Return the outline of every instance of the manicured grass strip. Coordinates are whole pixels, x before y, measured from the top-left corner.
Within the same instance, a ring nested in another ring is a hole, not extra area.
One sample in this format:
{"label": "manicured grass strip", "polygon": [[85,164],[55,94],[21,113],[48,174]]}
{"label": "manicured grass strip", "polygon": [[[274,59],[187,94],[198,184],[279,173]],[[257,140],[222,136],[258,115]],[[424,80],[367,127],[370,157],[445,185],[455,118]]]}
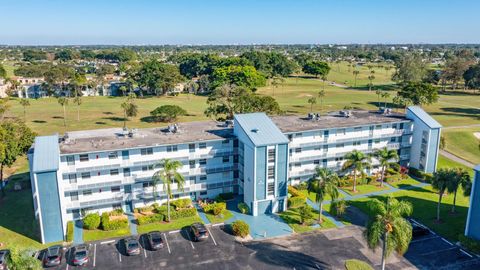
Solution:
{"label": "manicured grass strip", "polygon": [[367,263],[363,261],[355,259],[351,259],[346,261],[345,262],[345,266],[346,270],[373,270],[373,268]]}
{"label": "manicured grass strip", "polygon": [[97,230],[84,230],[83,233],[83,240],[86,242],[91,241],[95,241],[105,239],[121,237],[130,235],[130,227],[122,229],[109,231]]}
{"label": "manicured grass strip", "polygon": [[217,216],[214,215],[210,213],[205,213],[206,216],[209,221],[213,224],[217,223],[221,223],[233,217],[233,213],[232,213],[228,210],[224,210],[221,215]]}
{"label": "manicured grass strip", "polygon": [[406,178],[408,179],[398,180],[400,181],[394,181],[387,184],[389,184],[394,187],[399,188],[409,188],[413,186],[421,184],[423,182],[420,182],[410,177]]}
{"label": "manicured grass strip", "polygon": [[358,195],[371,193],[389,189],[390,188],[386,186],[382,187],[376,184],[370,184],[366,185],[358,185],[356,186],[357,192],[353,192],[353,187],[342,187],[341,189],[352,196]]}
{"label": "manicured grass strip", "polygon": [[444,168],[461,168],[467,171],[473,176],[473,169],[466,166],[457,162],[447,158],[441,155],[439,155],[438,158],[437,168],[439,169]]}
{"label": "manicured grass strip", "polygon": [[69,221],[68,223],[67,221],[67,230],[66,241],[68,242],[72,242],[74,237],[74,223],[73,221]]}
{"label": "manicured grass strip", "polygon": [[[323,216],[322,219],[322,223],[320,227],[314,227],[306,225],[302,225],[298,223],[300,223],[300,217],[297,211],[297,209],[290,209],[288,210],[283,212],[278,215],[296,232],[301,233],[320,229],[335,228],[335,224],[328,219]],[[311,220],[317,221],[318,219],[318,211],[313,211],[313,219]]]}
{"label": "manicured grass strip", "polygon": [[[442,131],[443,135],[447,141],[446,144],[445,150],[453,154],[474,164],[480,164],[480,140],[474,136],[474,132],[480,132],[480,127],[474,127],[476,128],[460,129],[453,129]],[[477,96],[477,100],[479,99]]]}
{"label": "manicured grass strip", "polygon": [[203,223],[202,219],[198,216],[192,216],[194,217],[180,218],[182,219],[172,220],[172,221],[168,223],[166,222],[154,223],[142,225],[137,226],[137,231],[139,234],[148,233],[148,232],[157,230],[158,231],[167,231],[181,229],[190,225],[193,223],[198,222]]}
{"label": "manicured grass strip", "polygon": [[[315,193],[311,193],[309,194],[307,190],[299,190],[300,193],[304,196],[308,198],[313,202],[315,202]],[[331,197],[328,195],[327,195],[324,201],[331,201]],[[338,198],[340,199],[345,197],[344,194],[343,194],[339,192],[339,196]]]}

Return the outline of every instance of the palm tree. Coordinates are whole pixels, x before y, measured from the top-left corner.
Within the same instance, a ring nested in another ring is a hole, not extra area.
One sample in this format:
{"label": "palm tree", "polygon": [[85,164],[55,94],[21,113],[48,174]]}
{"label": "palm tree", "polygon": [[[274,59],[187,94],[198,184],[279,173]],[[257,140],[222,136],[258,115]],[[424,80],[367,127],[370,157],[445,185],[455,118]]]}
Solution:
{"label": "palm tree", "polygon": [[320,98],[321,105],[321,109],[323,112],[323,101],[326,93],[325,90],[320,90],[318,93],[318,97]]}
{"label": "palm tree", "polygon": [[323,90],[325,90],[325,83],[327,79],[327,75],[322,75],[321,78],[323,82]]}
{"label": "palm tree", "polygon": [[135,103],[136,96],[134,93],[130,93],[127,97],[127,98],[121,105],[122,110],[123,108],[124,116],[124,123],[123,127],[125,130],[126,126],[126,122],[128,119],[128,117],[134,117],[137,115],[138,111],[138,107]]}
{"label": "palm tree", "polygon": [[308,104],[309,102],[310,106],[310,112],[314,111],[313,110],[313,105],[317,103],[316,98],[317,97],[310,97],[307,101]]}
{"label": "palm tree", "polygon": [[384,98],[384,107],[387,108],[387,99],[390,97],[390,93],[386,92],[383,92],[381,95],[382,98]]}
{"label": "palm tree", "polygon": [[357,77],[359,75],[360,71],[356,70],[353,71],[354,79],[354,87],[356,87]]}
{"label": "palm tree", "polygon": [[65,131],[66,133],[66,126],[67,128],[66,119],[66,106],[68,105],[69,101],[69,99],[65,97],[59,97],[57,100],[58,104],[62,106],[63,110],[63,119]]}
{"label": "palm tree", "polygon": [[80,105],[82,104],[82,100],[81,96],[77,96],[73,99],[73,103],[77,105],[77,121],[80,121]]}
{"label": "palm tree", "polygon": [[378,89],[378,90],[375,91],[375,93],[377,96],[377,105],[380,109],[380,97],[382,93],[382,91]]}
{"label": "palm tree", "polygon": [[[177,171],[184,165],[180,161],[176,160],[164,159],[156,166],[162,168],[153,174],[152,178],[153,182],[157,184],[160,180],[163,184],[163,190],[167,195],[167,203],[168,223],[170,220],[170,200],[172,197],[172,193],[171,184],[177,184],[179,190],[183,192],[183,187],[185,180],[183,176]],[[155,197],[156,189],[154,183],[154,199]]]}
{"label": "palm tree", "polygon": [[441,169],[436,172],[435,172],[433,176],[431,186],[432,184],[433,189],[437,191],[439,196],[437,207],[437,217],[436,219],[438,223],[440,220],[440,207],[442,199],[443,196],[448,187],[452,185],[451,183],[454,181],[457,176],[457,172],[455,170],[451,169]]}
{"label": "palm tree", "polygon": [[461,186],[463,191],[463,195],[465,196],[469,196],[471,191],[472,183],[470,175],[467,171],[461,168],[456,168],[456,177],[449,184],[447,188],[448,192],[453,193],[454,195],[452,208],[451,213],[455,213],[456,200],[458,188]]}
{"label": "palm tree", "polygon": [[370,221],[364,234],[370,248],[375,249],[381,242],[383,237],[382,268],[382,270],[385,269],[386,260],[389,254],[394,250],[401,254],[402,254],[407,250],[412,237],[412,228],[409,222],[404,217],[405,215],[409,215],[413,212],[412,205],[406,201],[399,201],[390,194],[385,203],[377,199],[372,199],[369,203],[369,207],[373,214],[374,220]]}
{"label": "palm tree", "polygon": [[381,187],[383,187],[385,176],[385,172],[391,161],[398,161],[399,157],[397,151],[395,150],[390,150],[386,147],[383,148],[376,151],[373,155],[379,162],[380,165],[382,169],[381,170]]}
{"label": "palm tree", "polygon": [[21,100],[20,98],[20,102],[19,100],[21,106],[23,107],[24,121],[26,121],[26,107],[31,105],[30,104],[30,103],[28,99],[24,98],[22,98]]}
{"label": "palm tree", "polygon": [[356,192],[356,189],[357,175],[359,171],[363,176],[363,173],[364,169],[369,168],[371,163],[371,157],[357,150],[353,150],[352,152],[346,154],[344,158],[346,159],[346,160],[343,165],[343,170],[353,171],[354,182],[353,185],[353,192]]}
{"label": "palm tree", "polygon": [[321,224],[322,222],[323,202],[328,194],[334,201],[338,196],[338,190],[336,185],[338,180],[338,175],[331,170],[327,168],[321,168],[317,166],[315,169],[316,170],[314,178],[309,180],[307,189],[309,193],[315,193],[315,202],[319,204],[319,214],[318,223]]}
{"label": "palm tree", "polygon": [[369,77],[368,75],[368,79],[370,82],[368,86],[369,86],[369,90],[370,92],[373,85],[373,81],[375,78],[375,76],[374,75],[370,75]]}

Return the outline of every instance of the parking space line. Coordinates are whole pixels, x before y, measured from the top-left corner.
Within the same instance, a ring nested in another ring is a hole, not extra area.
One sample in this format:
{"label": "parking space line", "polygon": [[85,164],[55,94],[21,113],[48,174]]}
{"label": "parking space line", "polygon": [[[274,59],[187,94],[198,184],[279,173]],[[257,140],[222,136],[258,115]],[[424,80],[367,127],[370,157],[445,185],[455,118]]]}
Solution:
{"label": "parking space line", "polygon": [[169,245],[166,234],[164,233],[163,233],[167,247],[169,254],[171,254],[170,246]]}
{"label": "parking space line", "polygon": [[207,226],[206,228],[208,231],[213,241],[215,246],[217,245],[217,244],[214,237],[213,236],[213,235]]}
{"label": "parking space line", "polygon": [[105,244],[109,244],[115,242],[115,240],[110,240],[108,241],[100,242],[100,244],[103,244],[101,245]]}
{"label": "parking space line", "polygon": [[441,238],[443,241],[451,245],[454,245],[452,243],[447,240],[443,238]]}
{"label": "parking space line", "polygon": [[170,234],[181,232],[180,231],[180,230],[176,230],[172,231],[167,232]]}
{"label": "parking space line", "polygon": [[419,242],[433,239],[438,238],[438,236],[433,236],[431,237],[419,239],[413,240],[412,239],[411,243]]}
{"label": "parking space line", "polygon": [[94,252],[93,263],[93,267],[95,267],[96,263],[96,244],[94,244]]}
{"label": "parking space line", "polygon": [[119,261],[122,262],[121,255],[119,252]]}
{"label": "parking space line", "polygon": [[471,258],[473,258],[473,256],[466,252],[462,249],[460,249],[460,251]]}
{"label": "parking space line", "polygon": [[433,254],[437,253],[451,250],[456,249],[458,248],[456,247],[452,247],[450,248],[439,250],[437,250],[430,252],[419,254],[422,256],[430,255]]}
{"label": "parking space line", "polygon": [[143,238],[143,242],[144,246],[143,251],[144,249],[144,255],[146,259],[147,257],[146,246],[145,239],[146,238]]}
{"label": "parking space line", "polygon": [[223,222],[221,223],[212,224],[211,226],[214,227],[221,226],[225,224]]}
{"label": "parking space line", "polygon": [[70,269],[69,268],[69,265],[67,261],[66,263],[66,270]]}
{"label": "parking space line", "polygon": [[192,249],[196,249],[195,248],[191,239],[188,231],[186,231],[186,234],[189,240],[190,245],[191,243]]}

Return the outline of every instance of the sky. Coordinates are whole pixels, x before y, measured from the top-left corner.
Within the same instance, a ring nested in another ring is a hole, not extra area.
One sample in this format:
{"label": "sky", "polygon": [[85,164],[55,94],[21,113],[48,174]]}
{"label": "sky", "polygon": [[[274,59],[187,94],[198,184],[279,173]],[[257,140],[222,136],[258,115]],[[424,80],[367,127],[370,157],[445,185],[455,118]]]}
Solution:
{"label": "sky", "polygon": [[260,0],[171,0],[57,0],[0,0],[0,44],[17,45],[83,45],[104,44],[108,45],[217,44],[297,44],[406,43],[480,43],[480,0]]}

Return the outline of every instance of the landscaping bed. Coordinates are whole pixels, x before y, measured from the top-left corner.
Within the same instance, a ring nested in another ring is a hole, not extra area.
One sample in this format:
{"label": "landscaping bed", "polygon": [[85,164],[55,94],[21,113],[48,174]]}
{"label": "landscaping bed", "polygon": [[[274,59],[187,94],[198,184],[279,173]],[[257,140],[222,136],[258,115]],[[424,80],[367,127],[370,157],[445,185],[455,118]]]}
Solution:
{"label": "landscaping bed", "polygon": [[230,212],[226,207],[226,202],[223,201],[223,198],[219,197],[216,201],[211,202],[205,201],[199,201],[199,206],[201,207],[207,218],[212,224],[219,223],[221,223],[233,217],[233,213]]}
{"label": "landscaping bed", "polygon": [[308,219],[306,223],[304,224],[301,223],[301,216],[299,212],[299,208],[291,208],[279,214],[279,215],[295,232],[300,233],[321,229],[336,228],[335,224],[328,219],[323,216],[322,218],[322,222],[320,226],[315,226],[318,220],[318,211],[312,209],[312,217]]}
{"label": "landscaping bed", "polygon": [[123,236],[130,235],[130,230],[128,222],[128,217],[124,213],[122,209],[118,209],[108,212],[104,212],[101,216],[97,213],[91,213],[86,215],[83,219],[83,228],[84,226],[83,239],[85,241],[92,241]]}
{"label": "landscaping bed", "polygon": [[364,194],[386,190],[390,189],[389,187],[385,185],[381,188],[380,184],[374,183],[376,184],[371,184],[357,185],[356,188],[356,192],[353,192],[353,186],[351,186],[341,187],[340,189],[352,196]]}

